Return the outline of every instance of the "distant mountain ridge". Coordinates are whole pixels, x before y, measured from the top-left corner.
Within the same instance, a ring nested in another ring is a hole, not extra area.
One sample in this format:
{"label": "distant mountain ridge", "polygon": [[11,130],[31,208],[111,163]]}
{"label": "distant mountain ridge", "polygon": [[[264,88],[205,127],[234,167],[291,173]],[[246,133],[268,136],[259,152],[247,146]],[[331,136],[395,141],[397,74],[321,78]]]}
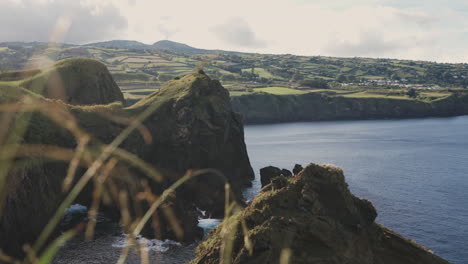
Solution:
{"label": "distant mountain ridge", "polygon": [[161,40],[156,42],[152,44],[146,44],[138,41],[132,40],[111,40],[109,41],[95,42],[81,45],[79,44],[59,43],[39,42],[19,42],[15,41],[11,42],[0,42],[0,47],[17,46],[27,45],[28,46],[40,46],[57,45],[65,47],[98,47],[114,49],[121,49],[144,50],[160,50],[178,53],[209,53],[221,51],[227,53],[240,53],[235,51],[213,50],[196,48],[183,43],[173,41],[169,40]]}
{"label": "distant mountain ridge", "polygon": [[31,42],[13,41],[9,41],[7,42],[0,42],[0,47],[17,46],[31,46],[35,47],[40,46],[55,46],[70,47],[79,46],[81,45],[65,43],[57,42],[45,42],[35,41]]}
{"label": "distant mountain ridge", "polygon": [[186,44],[181,43],[168,40],[160,40],[162,41],[155,42],[151,47],[156,50],[163,50],[182,53],[199,53],[212,52],[212,50],[200,49],[192,47]]}
{"label": "distant mountain ridge", "polygon": [[107,41],[101,42],[91,43],[83,45],[84,46],[88,46],[101,47],[119,49],[150,49],[151,46],[143,43],[141,42],[130,40],[110,40],[112,41]]}
{"label": "distant mountain ridge", "polygon": [[130,40],[110,40],[112,41],[99,42],[86,44],[82,46],[89,46],[110,48],[117,49],[126,49],[149,50],[163,50],[171,52],[184,53],[206,53],[213,52],[213,50],[210,50],[195,48],[186,44],[181,43],[168,40],[163,40],[155,42],[151,45],[145,44],[141,42]]}

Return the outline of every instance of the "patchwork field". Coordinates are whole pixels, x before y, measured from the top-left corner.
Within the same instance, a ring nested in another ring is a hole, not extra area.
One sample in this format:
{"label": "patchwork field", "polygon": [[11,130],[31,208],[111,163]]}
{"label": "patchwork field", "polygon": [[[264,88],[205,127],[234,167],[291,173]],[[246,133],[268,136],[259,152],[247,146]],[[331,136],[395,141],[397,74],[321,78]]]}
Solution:
{"label": "patchwork field", "polygon": [[[183,76],[201,67],[212,78],[220,80],[224,87],[230,91],[231,96],[262,92],[280,95],[310,93],[308,92],[322,93],[333,96],[360,97],[379,97],[430,101],[446,97],[458,90],[462,90],[468,86],[468,64],[444,64],[431,62],[362,58],[338,58],[318,56],[273,55],[201,50],[189,47],[181,51],[177,49],[154,49],[141,43],[131,43],[130,48],[108,47],[100,45],[96,46],[61,46],[32,43],[18,44],[2,43],[0,47],[1,58],[0,63],[0,72],[27,68],[44,62],[44,57],[51,62],[74,57],[87,57],[97,59],[106,65],[126,97],[134,101],[157,90],[166,81]],[[418,91],[411,97],[406,94],[413,86]]]}

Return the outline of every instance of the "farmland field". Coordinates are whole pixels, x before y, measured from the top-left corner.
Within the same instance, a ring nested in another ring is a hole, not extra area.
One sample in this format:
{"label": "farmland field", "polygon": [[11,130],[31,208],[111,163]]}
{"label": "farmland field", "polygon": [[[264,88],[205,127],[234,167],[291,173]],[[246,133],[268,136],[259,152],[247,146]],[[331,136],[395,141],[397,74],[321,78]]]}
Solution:
{"label": "farmland field", "polygon": [[[463,90],[468,84],[468,66],[464,64],[442,64],[430,62],[384,59],[358,58],[339,58],[319,56],[271,55],[227,52],[219,51],[206,51],[195,49],[182,52],[175,50],[166,50],[109,48],[101,46],[80,46],[62,47],[54,45],[46,47],[26,44],[20,48],[10,49],[7,44],[0,44],[1,59],[0,64],[0,71],[16,70],[43,64],[45,59],[34,56],[37,50],[46,55],[47,60],[55,61],[73,57],[89,57],[99,60],[107,66],[126,98],[135,100],[157,90],[164,82],[184,75],[201,68],[212,78],[220,80],[223,86],[230,91],[231,96],[262,92],[280,95],[313,93],[322,93],[332,96],[340,96],[362,98],[372,98],[376,97],[400,99],[410,99],[406,94],[407,90],[413,86],[418,88],[417,99],[428,101],[447,97],[457,90]],[[438,89],[431,88],[438,85]]]}

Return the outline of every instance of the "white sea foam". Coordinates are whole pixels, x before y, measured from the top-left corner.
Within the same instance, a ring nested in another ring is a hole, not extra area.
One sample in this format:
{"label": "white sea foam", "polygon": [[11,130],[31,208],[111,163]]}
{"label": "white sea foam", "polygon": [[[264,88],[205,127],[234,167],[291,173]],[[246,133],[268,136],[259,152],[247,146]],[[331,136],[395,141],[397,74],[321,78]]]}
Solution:
{"label": "white sea foam", "polygon": [[[146,250],[150,251],[165,252],[170,249],[171,246],[183,246],[179,243],[171,240],[165,240],[163,241],[155,239],[147,239],[139,235],[137,238],[137,243],[138,243],[143,246],[146,246]],[[127,235],[123,235],[123,236],[116,237],[113,243],[112,242],[112,247],[119,248],[123,248],[126,246],[127,240]]]}

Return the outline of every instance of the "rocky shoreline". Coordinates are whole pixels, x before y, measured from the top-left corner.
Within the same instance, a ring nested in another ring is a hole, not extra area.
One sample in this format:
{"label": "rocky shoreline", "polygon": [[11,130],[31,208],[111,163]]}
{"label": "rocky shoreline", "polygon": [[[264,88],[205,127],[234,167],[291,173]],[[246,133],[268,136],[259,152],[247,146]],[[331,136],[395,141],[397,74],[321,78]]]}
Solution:
{"label": "rocky shoreline", "polygon": [[[350,193],[341,169],[330,165],[321,166],[314,164],[310,164],[295,176],[286,177],[282,175],[273,178],[244,210],[225,219],[196,250],[196,257],[190,264],[201,264],[220,263],[220,259],[227,263],[315,263],[340,264],[344,263],[367,264],[447,264],[448,262],[435,255],[429,250],[376,223],[375,220],[377,213],[371,202],[357,197]],[[245,230],[241,227],[243,222],[246,226]]]}
{"label": "rocky shoreline", "polygon": [[[169,81],[161,89],[128,108],[102,105],[80,106],[63,103],[62,99],[76,93],[77,86],[63,86],[62,97],[48,99],[38,96],[37,100],[45,105],[66,110],[75,118],[79,127],[90,136],[89,147],[98,150],[113,141],[126,127],[120,120],[131,120],[151,109],[140,130],[132,133],[119,145],[128,157],[136,157],[155,168],[164,178],[160,181],[149,181],[142,169],[127,159],[112,155],[119,163],[111,171],[108,194],[101,208],[114,224],[120,221],[126,231],[131,230],[128,218],[140,219],[151,202],[186,173],[206,168],[214,169],[222,174],[231,187],[229,201],[238,203],[237,211],[225,216],[225,181],[212,171],[192,179],[170,194],[164,204],[155,212],[143,231],[145,236],[162,240],[169,239],[189,244],[202,238],[204,232],[198,225],[201,210],[208,216],[225,219],[198,248],[193,263],[219,263],[221,259],[236,263],[348,263],[352,264],[447,263],[426,249],[375,223],[377,214],[371,202],[356,197],[350,193],[341,170],[332,166],[309,165],[305,168],[297,164],[292,170],[269,167],[261,170],[262,191],[248,206],[243,202],[242,191],[254,178],[244,139],[243,118],[235,111],[239,107],[218,81],[210,79],[203,71],[199,70],[180,79]],[[4,253],[20,258],[24,256],[23,245],[33,243],[67,194],[62,189],[69,162],[42,158],[21,157],[8,173],[3,212],[0,216],[0,238],[0,247]],[[311,118],[322,119],[339,117],[350,118],[367,113],[366,117],[376,117],[385,109],[391,109],[394,116],[401,116],[415,106],[408,104],[398,108],[379,102],[362,105],[359,101],[331,102],[326,98],[308,94],[306,102],[298,97],[283,97],[302,102],[293,107],[283,104],[276,110],[269,112],[268,116],[244,114],[245,121],[289,121],[289,115],[297,114],[296,120]],[[24,135],[17,135],[23,145],[48,145],[75,150],[79,146],[70,132],[40,113],[33,113]],[[54,73],[66,80],[68,73],[78,74],[77,79],[94,76],[101,79],[93,85],[104,101],[94,100],[92,104],[105,104],[109,98],[122,98],[116,89],[109,72],[95,61],[82,59],[57,65]],[[92,206],[94,191],[100,182],[95,181],[88,184],[75,202],[88,207]],[[439,103],[446,114],[468,112],[468,108],[462,104],[466,98],[450,98],[455,104],[450,108],[447,102]],[[40,81],[44,87],[32,91],[45,91],[41,96],[50,97],[48,82]],[[75,185],[86,170],[81,167],[71,185]],[[227,250],[225,235],[232,234],[232,247]],[[315,116],[312,111],[323,107],[328,114]],[[423,109],[430,109],[428,105],[416,104]],[[352,111],[345,107],[357,107],[359,111]],[[310,103],[309,98],[316,98],[318,103]],[[308,105],[303,109],[295,108],[301,104]],[[0,102],[11,101],[0,96]],[[79,70],[83,67],[97,72]],[[270,106],[261,110],[270,111]],[[239,228],[241,222],[246,229]]]}
{"label": "rocky shoreline", "polygon": [[[231,192],[236,200],[242,201],[241,189],[249,185],[254,176],[246,150],[242,121],[240,116],[232,111],[228,92],[216,81],[199,71],[168,83],[157,92],[129,108],[116,108],[104,106],[79,106],[65,105],[59,101],[37,98],[40,102],[69,111],[77,121],[78,126],[91,136],[89,148],[100,149],[103,144],[110,144],[126,127],[118,119],[131,120],[151,108],[153,113],[143,122],[144,130],[131,133],[122,143],[120,148],[155,168],[164,178],[159,182],[149,180],[145,172],[130,162],[114,156],[120,162],[112,171],[111,187],[119,189],[107,198],[108,202],[102,204],[101,209],[116,221],[120,220],[122,207],[121,194],[126,196],[129,217],[139,219],[149,206],[147,200],[138,198],[149,190],[155,195],[159,195],[188,171],[209,168],[219,171],[231,185]],[[0,246],[5,254],[21,257],[24,253],[22,246],[34,242],[67,194],[62,185],[68,170],[68,162],[26,157],[8,172],[3,214],[0,217],[0,238]],[[215,217],[222,217],[224,210],[224,179],[212,173],[205,173],[186,183],[171,194],[143,231],[147,236],[162,239],[171,239],[189,243],[203,236],[203,230],[197,226],[200,209]],[[74,150],[78,145],[72,134],[40,113],[34,113],[21,140],[22,144],[59,147]],[[94,65],[97,61],[79,59],[76,63],[72,60],[67,63],[70,71],[79,74],[87,71],[78,71],[76,67],[103,69]],[[90,207],[95,186],[92,180],[82,192],[75,202]],[[72,185],[77,182],[85,170],[80,167]],[[107,76],[111,79],[109,71],[95,72],[96,76]],[[105,93],[111,84],[94,87]],[[61,68],[56,73],[64,78],[66,69]],[[64,86],[62,92],[68,97],[68,86]],[[38,90],[49,91],[47,86]],[[103,102],[93,101],[98,104]]]}

